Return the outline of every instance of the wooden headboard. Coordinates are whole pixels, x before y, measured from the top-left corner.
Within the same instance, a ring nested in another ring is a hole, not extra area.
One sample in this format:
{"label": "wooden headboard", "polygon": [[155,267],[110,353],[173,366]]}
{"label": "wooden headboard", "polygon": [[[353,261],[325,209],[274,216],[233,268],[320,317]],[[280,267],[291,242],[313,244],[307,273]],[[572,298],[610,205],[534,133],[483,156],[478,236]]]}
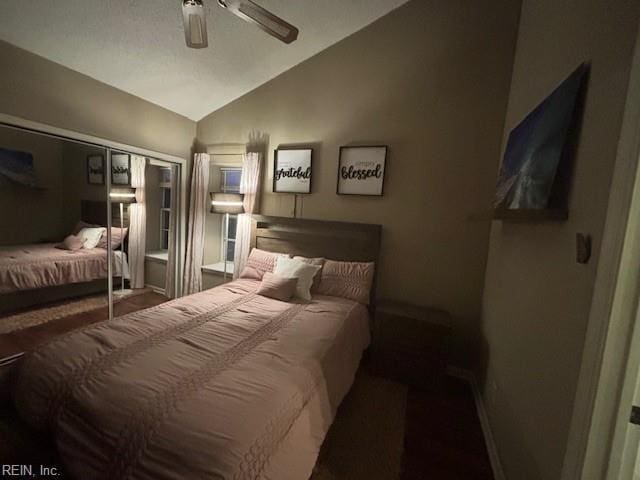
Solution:
{"label": "wooden headboard", "polygon": [[[382,229],[382,225],[291,218],[254,215],[252,225],[251,246],[257,248],[278,253],[286,253],[308,257],[322,257],[339,261],[376,262],[376,279],[379,268],[379,257]],[[375,278],[371,296],[371,305],[375,305],[376,282]]]}
{"label": "wooden headboard", "polygon": [[[81,220],[87,223],[105,226],[107,225],[107,205],[106,201],[97,201],[81,200]],[[114,203],[111,210],[112,222],[112,227],[120,227],[120,220],[119,205]],[[123,213],[123,219],[124,227],[129,226],[129,216],[128,205],[125,205]]]}

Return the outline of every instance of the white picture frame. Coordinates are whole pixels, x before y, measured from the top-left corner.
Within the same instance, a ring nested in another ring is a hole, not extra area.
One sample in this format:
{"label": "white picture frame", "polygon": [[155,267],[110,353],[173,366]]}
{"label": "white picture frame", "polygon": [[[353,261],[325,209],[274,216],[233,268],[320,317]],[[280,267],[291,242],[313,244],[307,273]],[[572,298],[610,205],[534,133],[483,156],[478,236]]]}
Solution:
{"label": "white picture frame", "polygon": [[302,149],[277,149],[274,153],[273,188],[274,193],[311,194],[313,148],[304,148]]}
{"label": "white picture frame", "polygon": [[381,145],[373,146],[344,146],[340,147],[337,184],[337,194],[342,195],[352,195],[383,196],[384,182],[386,170],[387,153],[388,147]]}

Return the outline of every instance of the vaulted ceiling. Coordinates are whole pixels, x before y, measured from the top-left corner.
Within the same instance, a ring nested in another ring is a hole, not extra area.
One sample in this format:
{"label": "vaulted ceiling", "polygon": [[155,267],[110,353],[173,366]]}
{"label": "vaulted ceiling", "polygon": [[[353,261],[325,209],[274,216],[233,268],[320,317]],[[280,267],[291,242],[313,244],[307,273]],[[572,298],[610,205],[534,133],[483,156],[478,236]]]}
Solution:
{"label": "vaulted ceiling", "polygon": [[216,0],[205,0],[209,38],[209,48],[197,50],[187,48],[184,40],[180,0],[21,0],[0,2],[0,39],[190,118],[198,120],[374,21],[408,0],[253,0],[301,29],[298,40],[289,45],[282,43],[219,7]]}

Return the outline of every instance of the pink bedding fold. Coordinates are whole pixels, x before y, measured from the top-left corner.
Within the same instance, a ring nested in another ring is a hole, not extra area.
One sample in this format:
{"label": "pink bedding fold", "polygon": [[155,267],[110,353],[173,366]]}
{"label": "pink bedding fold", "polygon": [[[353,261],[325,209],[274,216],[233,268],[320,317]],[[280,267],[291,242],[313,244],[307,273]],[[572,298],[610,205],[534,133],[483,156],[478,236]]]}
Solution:
{"label": "pink bedding fold", "polygon": [[310,475],[322,439],[332,421],[338,404],[350,386],[362,352],[370,341],[367,308],[347,299],[319,296],[310,303],[287,303],[257,295],[258,281],[240,280],[223,286],[60,336],[27,356],[19,366],[13,401],[24,420],[33,427],[50,429],[66,468],[75,478],[184,479],[305,479]]}
{"label": "pink bedding fold", "polygon": [[54,244],[34,244],[0,248],[0,293],[6,293],[74,283],[87,282],[108,277],[107,251],[99,248],[87,250],[81,249],[72,251],[56,248]]}

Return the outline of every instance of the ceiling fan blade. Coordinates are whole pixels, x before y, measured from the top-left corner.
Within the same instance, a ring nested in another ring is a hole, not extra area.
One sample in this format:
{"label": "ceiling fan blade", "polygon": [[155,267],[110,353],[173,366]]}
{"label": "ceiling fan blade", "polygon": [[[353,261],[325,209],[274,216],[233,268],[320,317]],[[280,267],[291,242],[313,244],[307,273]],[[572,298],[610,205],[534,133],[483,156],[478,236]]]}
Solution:
{"label": "ceiling fan blade", "polygon": [[185,38],[187,46],[191,48],[204,48],[208,46],[208,42],[205,11],[202,0],[182,0],[182,9]]}
{"label": "ceiling fan blade", "polygon": [[299,32],[297,28],[250,0],[218,0],[219,4],[237,16],[251,23],[255,24],[264,31],[285,43],[289,44],[296,40]]}

